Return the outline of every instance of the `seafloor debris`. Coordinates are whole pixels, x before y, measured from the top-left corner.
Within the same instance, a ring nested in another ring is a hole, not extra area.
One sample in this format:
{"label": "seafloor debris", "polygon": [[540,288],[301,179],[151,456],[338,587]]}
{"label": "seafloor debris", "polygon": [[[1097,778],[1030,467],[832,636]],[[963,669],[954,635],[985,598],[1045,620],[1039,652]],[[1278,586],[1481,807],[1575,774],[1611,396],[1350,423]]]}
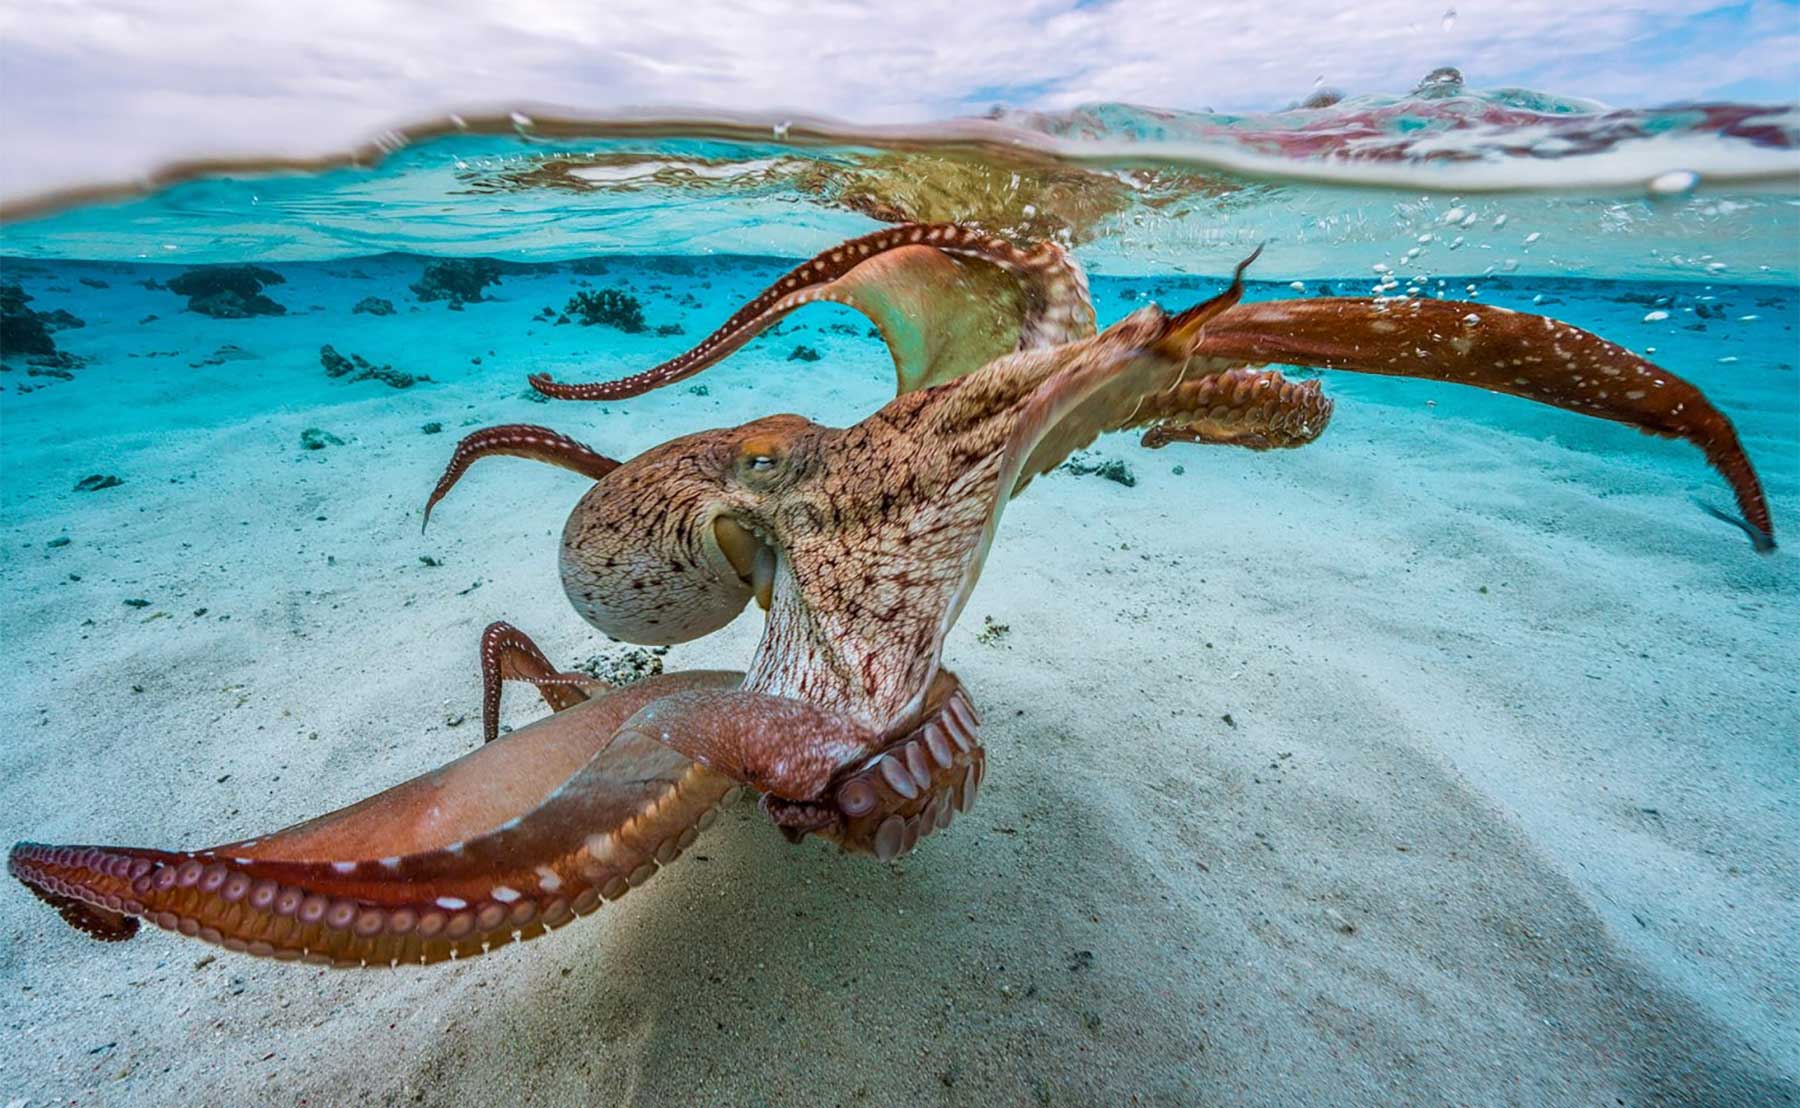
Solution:
{"label": "seafloor debris", "polygon": [[306,428],[301,435],[301,445],[303,449],[312,450],[321,450],[328,446],[337,446],[344,445],[344,440],[330,433],[318,428]]}
{"label": "seafloor debris", "polygon": [[795,346],[788,356],[788,361],[796,361],[815,362],[821,360],[821,355],[816,349],[804,344],[800,344]]}
{"label": "seafloor debris", "polygon": [[189,362],[190,368],[221,365],[231,361],[253,359],[257,356],[233,344],[226,344],[217,348],[210,356]]}
{"label": "seafloor debris", "polygon": [[285,283],[285,278],[275,271],[256,265],[211,265],[191,269],[168,281],[167,290],[189,297],[186,309],[216,318],[232,319],[285,314],[286,308],[260,292],[265,286]]}
{"label": "seafloor debris", "polygon": [[93,474],[78,481],[74,487],[74,491],[85,492],[97,491],[122,485],[124,480],[114,475],[106,474]]}
{"label": "seafloor debris", "polygon": [[577,665],[576,669],[616,686],[624,686],[663,672],[663,657],[669,651],[667,646],[648,648],[620,644],[591,656]]}
{"label": "seafloor debris", "polygon": [[428,263],[419,281],[409,286],[420,301],[448,300],[451,308],[459,308],[464,302],[478,302],[484,299],[482,292],[487,286],[500,282],[501,266],[492,259],[478,258],[450,258],[434,260]]}
{"label": "seafloor debris", "polygon": [[[58,350],[51,332],[55,326],[56,314],[36,312],[25,305],[35,299],[18,284],[0,284],[0,355],[18,355],[44,357],[56,357]],[[82,322],[69,315],[73,326],[81,326]]]}
{"label": "seafloor debris", "polygon": [[[34,298],[17,283],[0,285],[0,357],[23,355],[28,366],[27,376],[74,380],[72,370],[86,364],[82,357],[59,349],[52,335],[52,331],[86,326],[84,321],[63,309],[46,312],[35,311],[26,306]],[[35,386],[20,383],[15,389],[21,393],[34,391]],[[0,371],[12,371],[12,366],[0,363]]]}
{"label": "seafloor debris", "polygon": [[609,325],[628,333],[640,333],[646,329],[641,303],[636,297],[617,289],[608,288],[593,292],[581,292],[572,297],[565,306],[564,313],[577,318],[584,325]]}
{"label": "seafloor debris", "polygon": [[370,296],[364,298],[356,303],[352,310],[353,314],[369,314],[379,316],[385,316],[394,314],[396,309],[391,301],[380,297]]}
{"label": "seafloor debris", "polygon": [[1069,458],[1059,469],[1078,476],[1095,475],[1128,487],[1135,487],[1136,477],[1127,463],[1120,459],[1112,458],[1099,458],[1087,452],[1081,452]]}
{"label": "seafloor debris", "polygon": [[325,344],[320,351],[321,362],[327,375],[334,378],[347,377],[352,382],[372,379],[380,381],[394,388],[407,388],[418,382],[431,380],[429,376],[411,374],[396,370],[390,365],[385,364],[376,366],[358,354],[351,354],[347,357],[336,351],[330,344]]}

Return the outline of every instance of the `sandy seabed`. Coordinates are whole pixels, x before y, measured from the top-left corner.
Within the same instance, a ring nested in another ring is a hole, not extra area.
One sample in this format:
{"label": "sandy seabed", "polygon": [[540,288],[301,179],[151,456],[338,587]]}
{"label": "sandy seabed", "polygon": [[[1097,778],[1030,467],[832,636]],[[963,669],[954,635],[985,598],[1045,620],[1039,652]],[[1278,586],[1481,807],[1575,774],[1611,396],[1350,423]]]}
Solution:
{"label": "sandy seabed", "polygon": [[[1318,444],[1288,453],[1098,444],[1136,472],[1136,486],[1055,473],[1010,506],[982,583],[945,651],[983,709],[991,770],[976,812],[893,866],[784,841],[743,801],[668,872],[586,921],[460,965],[350,973],[254,960],[154,931],[112,946],[78,935],[16,885],[0,892],[0,1104],[743,1104],[1765,1105],[1800,1103],[1800,569],[1786,550],[1766,558],[1692,504],[1730,499],[1691,447],[1470,390],[1331,376],[1337,419]],[[582,479],[523,461],[482,462],[420,532],[419,509],[457,437],[475,424],[539,421],[622,457],[684,432],[786,410],[848,423],[890,397],[887,357],[850,312],[818,308],[689,384],[620,404],[535,404],[522,395],[526,371],[583,379],[642,367],[694,341],[776,266],[715,267],[689,277],[614,265],[677,338],[530,322],[572,291],[569,273],[510,276],[461,314],[411,301],[416,259],[285,267],[287,317],[213,321],[135,283],[150,267],[9,266],[44,310],[65,305],[89,324],[57,338],[89,361],[71,380],[0,377],[5,667],[0,679],[0,837],[193,848],[272,829],[353,801],[459,755],[479,743],[476,641],[486,622],[509,619],[565,663],[608,646],[562,600],[556,540]],[[1792,290],[1720,287],[1731,321],[1691,332],[1692,314],[1652,326],[1615,285],[1560,284],[1547,311],[1640,349],[1702,384],[1737,421],[1769,488],[1778,532],[1800,539],[1800,403]],[[742,667],[761,628],[754,610],[722,633],[669,651],[669,668]],[[321,343],[436,380],[404,389],[327,379],[318,363]],[[1158,283],[1100,280],[1095,293],[1106,317]],[[392,298],[395,316],[350,314],[370,294]],[[520,724],[544,709],[514,692],[506,718]],[[344,444],[301,450],[306,428],[329,430]],[[70,491],[92,473],[119,475],[117,488]],[[1494,301],[1530,307],[1525,282]]]}

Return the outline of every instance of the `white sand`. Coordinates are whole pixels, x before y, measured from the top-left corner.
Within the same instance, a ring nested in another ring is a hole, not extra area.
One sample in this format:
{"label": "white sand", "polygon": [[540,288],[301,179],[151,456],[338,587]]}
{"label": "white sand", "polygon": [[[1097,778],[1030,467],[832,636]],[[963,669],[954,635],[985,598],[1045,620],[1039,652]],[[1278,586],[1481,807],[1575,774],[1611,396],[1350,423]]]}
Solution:
{"label": "white sand", "polygon": [[[1480,394],[1339,378],[1337,422],[1313,448],[1274,455],[1102,443],[1137,469],[1138,487],[1054,474],[1010,507],[983,583],[945,652],[983,707],[992,768],[976,813],[895,866],[785,844],[746,802],[665,875],[589,920],[462,965],[346,973],[258,961],[150,930],[122,946],[85,939],[15,885],[0,894],[0,1104],[1669,1104],[1758,1105],[1800,1101],[1799,569],[1789,552],[1763,559],[1689,500],[1730,501],[1690,448]],[[533,404],[517,397],[529,368],[578,379],[649,361],[682,343],[570,326],[526,336],[530,313],[567,296],[568,276],[512,280],[422,336],[403,286],[417,266],[361,264],[371,282],[293,282],[272,292],[301,315],[232,324],[177,314],[178,299],[115,282],[64,345],[95,358],[75,381],[2,401],[6,669],[0,679],[0,838],[190,848],[274,828],[354,800],[447,760],[479,741],[475,640],[488,620],[510,619],[567,662],[605,645],[566,606],[555,577],[556,536],[581,479],[518,460],[482,462],[419,536],[417,511],[465,422],[542,421],[621,457],[685,431],[787,409],[842,423],[878,406],[892,386],[878,345],[820,330],[851,315],[820,310],[695,383],[622,405]],[[1778,530],[1800,542],[1794,374],[1746,357],[1736,402],[1773,499]],[[441,380],[402,392],[326,380],[316,365],[320,341]],[[668,655],[670,667],[742,666],[760,630],[756,615]],[[1729,338],[1670,331],[1654,338],[1671,368],[1708,364]],[[1633,328],[1643,309],[1568,304],[1568,319]],[[370,293],[394,299],[399,317],[348,315]],[[311,425],[350,441],[318,453],[297,449]],[[257,356],[189,370],[223,341]],[[99,494],[67,491],[93,471],[127,480]],[[782,360],[797,340],[827,353],[814,367]],[[997,643],[977,641],[985,616],[1011,628]],[[688,313],[690,342],[722,311]],[[512,693],[514,722],[542,710]],[[652,324],[675,310],[647,297]]]}

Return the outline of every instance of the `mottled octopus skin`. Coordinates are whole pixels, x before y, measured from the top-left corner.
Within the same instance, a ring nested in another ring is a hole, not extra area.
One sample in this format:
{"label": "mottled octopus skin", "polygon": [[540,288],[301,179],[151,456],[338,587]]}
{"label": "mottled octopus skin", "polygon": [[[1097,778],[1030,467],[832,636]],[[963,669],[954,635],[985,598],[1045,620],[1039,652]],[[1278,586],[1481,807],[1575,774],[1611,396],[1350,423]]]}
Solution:
{"label": "mottled octopus skin", "polygon": [[[137,918],[250,953],[355,966],[439,961],[535,935],[623,894],[686,849],[737,785],[755,787],[770,818],[792,838],[816,834],[885,860],[899,856],[972,804],[986,772],[973,706],[941,661],[942,645],[973,589],[1007,501],[1102,432],[1145,427],[1147,442],[1233,443],[1259,449],[1311,441],[1331,416],[1315,381],[1296,384],[1252,366],[1273,360],[1476,384],[1696,441],[1732,483],[1752,533],[1769,539],[1767,505],[1730,424],[1690,385],[1600,339],[1544,318],[1439,302],[1324,300],[1241,305],[1243,265],[1225,293],[1174,316],[1147,306],[1099,334],[1047,344],[1021,321],[1032,299],[1018,292],[998,316],[961,286],[926,312],[933,324],[1018,345],[978,367],[896,352],[902,394],[860,423],[834,430],[790,414],[682,437],[620,464],[546,429],[515,425],[475,433],[461,445],[431,499],[438,502],[475,459],[499,452],[547,460],[594,479],[563,531],[563,584],[580,614],[604,630],[632,641],[681,641],[723,625],[754,597],[768,611],[766,630],[746,672],[668,674],[616,691],[554,668],[517,629],[497,624],[483,637],[484,733],[493,739],[499,680],[528,680],[560,711],[433,772],[333,814],[264,837],[193,853],[102,847],[15,846],[8,868],[77,927],[105,940],[130,937]],[[875,306],[884,282],[942,271],[946,257],[885,240],[857,303]],[[930,301],[895,289],[874,312]],[[825,273],[855,274],[846,257]]]}
{"label": "mottled octopus skin", "polygon": [[[1331,405],[1313,386],[1217,396],[1225,384],[1195,385],[1196,380],[1272,363],[1433,380],[1481,387],[1693,442],[1732,486],[1743,520],[1737,520],[1760,552],[1774,549],[1772,524],[1760,483],[1731,423],[1693,385],[1617,345],[1560,321],[1476,303],[1422,299],[1345,297],[1241,303],[1209,326],[1184,382],[1188,397],[1146,398],[1145,408],[1170,413],[1143,436],[1152,448],[1179,441],[1263,449],[1304,445],[1322,432]],[[902,392],[956,380],[1008,352],[1040,349],[1092,338],[1096,321],[1080,267],[1052,242],[1025,251],[979,228],[950,224],[905,224],[847,241],[799,266],[747,304],[693,349],[659,366],[616,381],[584,385],[555,384],[540,374],[531,381],[544,394],[569,400],[631,397],[685,378],[715,363],[788,313],[817,299],[847,304],[871,316],[888,341]]]}
{"label": "mottled octopus skin", "polygon": [[[1726,420],[1691,387],[1617,347],[1553,321],[1470,305],[1370,300],[1288,301],[1243,305],[1241,271],[1227,293],[1173,316],[1149,306],[1092,338],[1014,351],[936,384],[910,388],[856,426],[833,430],[789,414],[690,435],[654,448],[612,471],[582,498],[565,527],[561,562],[566,590],[581,615],[610,634],[635,641],[677,641],[727,623],[754,595],[770,614],[738,701],[719,693],[691,699],[680,718],[719,723],[680,729],[706,741],[681,748],[785,800],[806,800],[827,768],[915,724],[939,665],[943,638],[967,600],[1006,500],[1102,432],[1144,427],[1149,444],[1199,440],[1265,448],[1310,442],[1330,420],[1330,406],[1314,382],[1294,383],[1249,365],[1264,360],[1315,361],[1327,367],[1470,383],[1694,438],[1721,464],[1755,528],[1766,529],[1766,506]],[[824,718],[842,725],[810,749],[814,764],[788,782],[770,776],[757,727],[730,718],[729,704],[807,704],[808,728],[825,737]],[[989,309],[955,298],[934,310],[939,321]],[[897,228],[882,243],[929,239],[942,228]],[[826,276],[857,271],[827,254]],[[1605,383],[1648,374],[1645,390]],[[1647,389],[1682,398],[1669,405]]]}

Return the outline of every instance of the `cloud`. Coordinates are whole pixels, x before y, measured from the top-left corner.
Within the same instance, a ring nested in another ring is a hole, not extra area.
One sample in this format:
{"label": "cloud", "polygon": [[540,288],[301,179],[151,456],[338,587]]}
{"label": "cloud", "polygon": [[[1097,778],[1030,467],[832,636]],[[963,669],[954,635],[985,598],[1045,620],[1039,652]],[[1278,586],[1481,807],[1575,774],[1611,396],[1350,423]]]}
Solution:
{"label": "cloud", "polygon": [[1800,8],[1767,0],[1723,6],[1703,0],[1515,0],[1458,7],[1407,0],[1286,0],[1278,4],[1207,4],[1184,0],[1012,0],[1006,4],[932,0],[896,5],[835,0],[802,6],[761,0],[609,0],[605,3],[405,4],[392,1],[191,3],[180,0],[16,0],[0,9],[7,158],[0,165],[0,196],[137,173],[176,157],[206,154],[313,153],[343,147],[389,125],[453,108],[541,101],[589,110],[658,104],[826,114],[864,122],[911,121],[981,111],[998,99],[1023,107],[1062,107],[1102,100],[1233,111],[1281,108],[1322,82],[1352,92],[1405,90],[1436,65],[1458,64],[1477,88],[1518,84],[1630,105],[1720,96],[1794,100],[1800,93]]}

